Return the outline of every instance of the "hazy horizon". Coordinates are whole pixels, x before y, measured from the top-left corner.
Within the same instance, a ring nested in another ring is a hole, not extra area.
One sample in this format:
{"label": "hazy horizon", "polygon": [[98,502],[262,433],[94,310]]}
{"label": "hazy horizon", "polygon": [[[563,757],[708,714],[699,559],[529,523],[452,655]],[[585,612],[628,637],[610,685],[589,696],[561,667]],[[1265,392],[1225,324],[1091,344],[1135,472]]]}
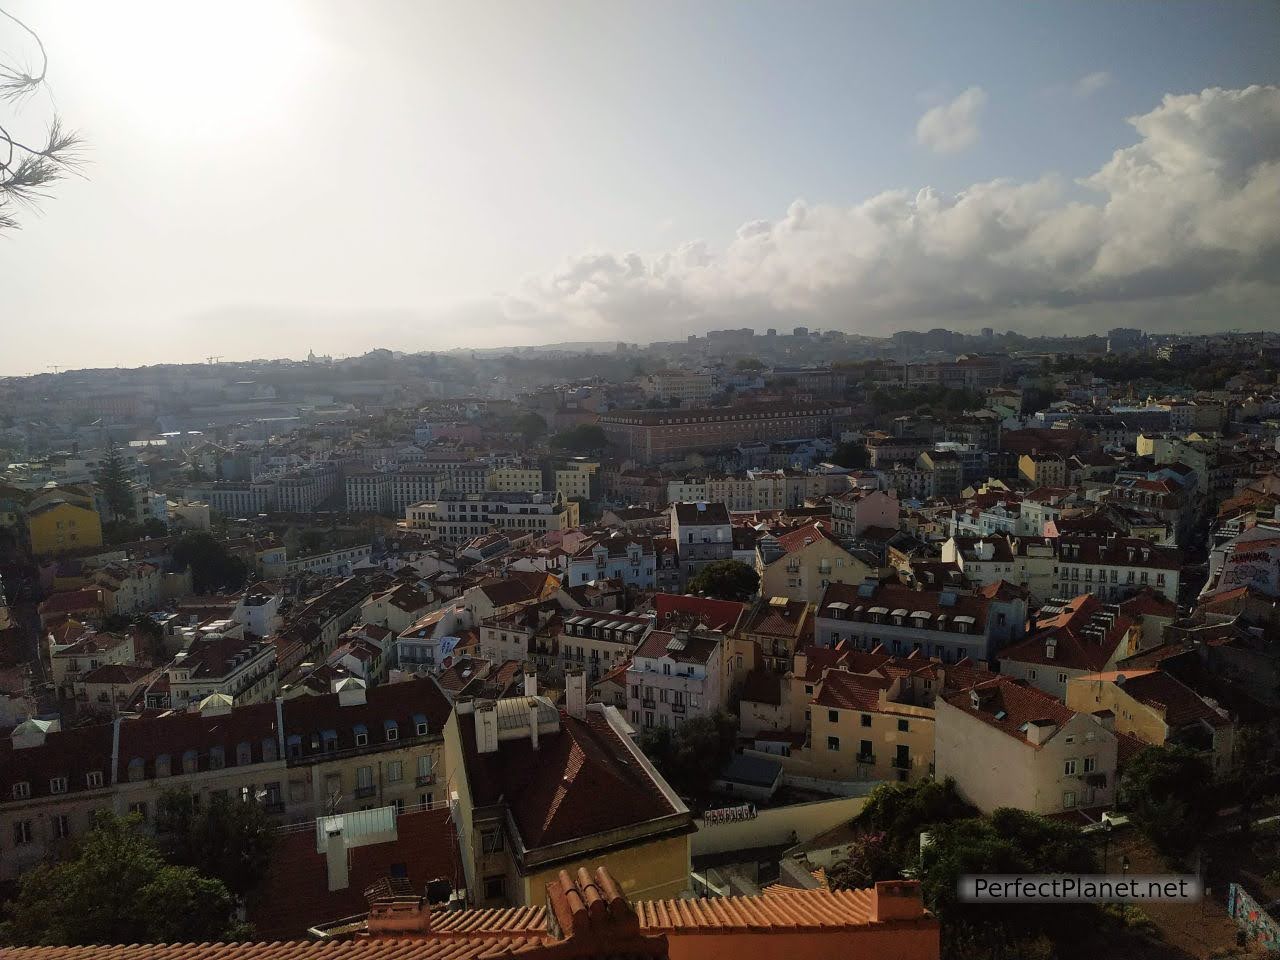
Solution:
{"label": "hazy horizon", "polygon": [[[20,211],[22,229],[0,232],[0,284],[4,289],[0,374],[230,358],[350,355],[381,347],[409,351],[588,341],[651,342],[721,327],[811,327],[882,336],[897,329],[1015,327],[1027,333],[1083,334],[1126,325],[1167,332],[1275,328],[1280,300],[1280,6],[1253,5],[777,4],[420,3],[230,2],[209,9],[150,0],[112,4],[25,0],[4,5],[38,31],[49,53],[49,88],[22,105],[20,128],[35,129],[53,107],[88,140],[83,176],[58,183],[36,211]],[[0,24],[0,51],[29,55],[17,35]]]}

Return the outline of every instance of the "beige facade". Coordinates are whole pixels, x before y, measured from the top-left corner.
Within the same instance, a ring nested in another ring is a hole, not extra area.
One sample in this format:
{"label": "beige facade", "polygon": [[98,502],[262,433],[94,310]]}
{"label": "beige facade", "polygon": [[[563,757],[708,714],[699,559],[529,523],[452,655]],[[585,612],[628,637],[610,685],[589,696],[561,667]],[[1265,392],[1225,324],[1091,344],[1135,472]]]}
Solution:
{"label": "beige facade", "polygon": [[993,725],[940,697],[936,704],[935,775],[940,779],[954,777],[962,795],[987,814],[999,807],[1012,807],[1040,814],[1050,814],[1081,807],[1110,805],[1114,799],[1117,743],[1116,736],[1087,714],[1076,713],[1061,727],[1035,728],[1044,741],[1038,744]]}
{"label": "beige facade", "polygon": [[499,492],[519,492],[537,493],[542,490],[542,473],[540,469],[509,466],[495,468],[487,478],[488,489]]}
{"label": "beige facade", "polygon": [[760,595],[766,597],[781,596],[811,604],[818,604],[826,587],[832,583],[858,584],[877,572],[861,560],[845,551],[839,544],[822,536],[816,536],[811,543],[801,546],[768,564],[757,554],[756,570],[760,578]]}
{"label": "beige facade", "polygon": [[815,702],[809,707],[811,736],[809,747],[800,755],[809,757],[813,777],[843,781],[866,780],[918,780],[932,775],[934,763],[935,718],[933,709],[890,701],[882,689],[878,702],[865,708],[829,705]]}

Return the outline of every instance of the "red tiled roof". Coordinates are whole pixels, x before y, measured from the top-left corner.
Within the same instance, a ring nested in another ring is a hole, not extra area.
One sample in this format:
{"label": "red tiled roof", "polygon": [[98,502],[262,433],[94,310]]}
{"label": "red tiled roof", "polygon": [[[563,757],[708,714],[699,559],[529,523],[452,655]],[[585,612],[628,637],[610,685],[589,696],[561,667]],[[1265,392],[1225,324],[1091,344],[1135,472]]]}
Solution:
{"label": "red tiled roof", "polygon": [[746,605],[740,602],[673,594],[658,593],[653,598],[654,607],[659,625],[667,624],[673,617],[678,618],[684,615],[689,615],[697,619],[710,629],[729,630],[735,627],[746,609]]}
{"label": "red tiled roof", "polygon": [[336,750],[355,749],[355,725],[366,726],[370,746],[384,743],[386,721],[395,721],[398,729],[398,740],[402,741],[416,735],[415,717],[422,716],[427,720],[429,735],[439,734],[449,718],[450,705],[432,679],[425,677],[389,684],[381,684],[366,690],[366,703],[341,706],[338,693],[291,698],[283,703],[286,738],[297,735],[302,757],[324,754],[326,750],[319,734],[330,729],[336,733]]}
{"label": "red tiled roof", "polygon": [[776,538],[785,553],[789,554],[802,549],[820,540],[826,540],[839,546],[839,540],[832,535],[827,525],[818,520],[780,535]]}
{"label": "red tiled roof", "polygon": [[10,737],[0,738],[0,807],[13,798],[13,784],[23,782],[29,783],[31,798],[51,797],[50,780],[62,777],[67,778],[67,794],[89,790],[86,777],[90,773],[101,773],[105,785],[110,785],[113,730],[112,724],[96,724],[74,729],[48,733],[42,745],[14,749]]}
{"label": "red tiled roof", "polygon": [[476,749],[475,714],[458,715],[466,772],[475,806],[488,806],[504,800],[528,850],[659,819],[677,813],[647,773],[635,761],[629,749],[618,738],[601,712],[591,709],[583,721],[561,713],[561,731],[542,735],[536,751],[528,739],[503,740],[497,752],[482,755]]}
{"label": "red tiled roof", "polygon": [[[1039,720],[1052,722],[1060,729],[1075,716],[1075,712],[1053,697],[1021,682],[1003,677],[993,677],[976,684],[968,690],[950,694],[944,697],[947,703],[1019,740],[1029,743],[1023,725]],[[974,709],[971,695],[976,690],[980,705]]]}
{"label": "red tiled roof", "polygon": [[755,604],[742,624],[742,632],[796,639],[804,634],[806,624],[811,618],[807,618],[808,606],[804,601],[787,599],[786,605],[775,605],[769,600],[762,599]]}
{"label": "red tiled roof", "polygon": [[1114,683],[1119,675],[1124,677],[1122,689],[1127,695],[1161,713],[1170,729],[1176,730],[1194,722],[1203,721],[1214,726],[1230,725],[1230,721],[1174,676],[1162,670],[1118,671],[1095,674],[1095,678]]}
{"label": "red tiled roof", "polygon": [[873,889],[834,891],[823,889],[806,890],[796,889],[760,897],[738,896],[721,898],[644,901],[636,904],[642,930],[653,933],[686,933],[698,930],[716,931],[723,930],[763,932],[773,930],[848,929],[873,923]]}
{"label": "red tiled roof", "polygon": [[879,694],[893,686],[888,678],[848,673],[842,670],[829,670],[823,678],[818,692],[812,701],[817,706],[840,709],[866,711],[877,711],[879,706]]}
{"label": "red tiled roof", "polygon": [[716,637],[706,635],[700,631],[688,631],[682,648],[670,649],[669,645],[675,638],[675,632],[654,630],[649,633],[635,652],[633,656],[656,659],[667,657],[678,663],[691,663],[706,664],[710,662],[719,641]]}
{"label": "red tiled roof", "polygon": [[[1109,622],[1097,619],[1104,610],[1104,604],[1091,594],[1083,594],[1069,601],[1062,612],[1050,618],[1038,620],[1036,632],[1008,646],[997,659],[1023,663],[1033,663],[1076,670],[1095,671],[1102,670],[1115,654],[1120,643],[1136,623],[1128,617],[1121,615]],[[1048,654],[1049,640],[1053,640],[1053,657]],[[1085,632],[1104,628],[1106,633]]]}

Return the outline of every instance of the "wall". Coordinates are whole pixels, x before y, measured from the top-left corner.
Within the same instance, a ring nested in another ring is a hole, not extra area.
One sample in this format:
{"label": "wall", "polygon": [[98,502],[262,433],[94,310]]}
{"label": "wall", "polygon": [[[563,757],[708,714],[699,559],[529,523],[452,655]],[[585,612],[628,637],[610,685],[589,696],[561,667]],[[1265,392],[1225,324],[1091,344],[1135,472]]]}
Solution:
{"label": "wall", "polygon": [[691,853],[696,857],[766,846],[806,841],[831,828],[849,821],[860,812],[866,801],[865,797],[840,797],[821,801],[760,810],[756,819],[708,826],[697,820],[698,832],[692,836]]}
{"label": "wall", "polygon": [[723,932],[715,929],[684,934],[668,934],[668,955],[671,960],[754,960],[833,960],[936,960],[940,955],[940,933],[936,924],[916,926],[885,924],[840,930],[781,931],[773,935],[761,936],[759,932]]}
{"label": "wall", "polygon": [[529,875],[524,880],[522,904],[540,905],[546,902],[546,883],[558,878],[560,870],[566,869],[574,876],[579,866],[591,870],[605,865],[629,901],[678,898],[688,890],[690,885],[690,836],[684,835],[609,851],[603,854],[591,853],[578,860],[557,865]]}

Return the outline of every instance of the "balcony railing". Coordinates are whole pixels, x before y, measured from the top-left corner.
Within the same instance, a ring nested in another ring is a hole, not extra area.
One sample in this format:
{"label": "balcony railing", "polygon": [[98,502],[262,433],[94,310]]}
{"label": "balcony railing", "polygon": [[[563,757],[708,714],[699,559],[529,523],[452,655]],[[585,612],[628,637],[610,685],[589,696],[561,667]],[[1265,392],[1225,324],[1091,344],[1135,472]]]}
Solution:
{"label": "balcony railing", "polygon": [[679,702],[671,704],[671,713],[684,714],[686,711],[686,706],[683,702]]}
{"label": "balcony railing", "polygon": [[860,754],[857,758],[857,763],[874,766],[876,762],[876,758],[874,754]]}
{"label": "balcony railing", "polygon": [[434,774],[429,774],[425,775],[419,775],[415,777],[415,785],[420,787],[434,784],[436,779]]}
{"label": "balcony railing", "polygon": [[652,699],[643,699],[642,702],[642,707],[645,709],[655,709],[657,703]]}
{"label": "balcony railing", "polygon": [[366,786],[357,786],[354,791],[354,796],[359,799],[375,796],[377,788],[373,785],[368,785]]}

